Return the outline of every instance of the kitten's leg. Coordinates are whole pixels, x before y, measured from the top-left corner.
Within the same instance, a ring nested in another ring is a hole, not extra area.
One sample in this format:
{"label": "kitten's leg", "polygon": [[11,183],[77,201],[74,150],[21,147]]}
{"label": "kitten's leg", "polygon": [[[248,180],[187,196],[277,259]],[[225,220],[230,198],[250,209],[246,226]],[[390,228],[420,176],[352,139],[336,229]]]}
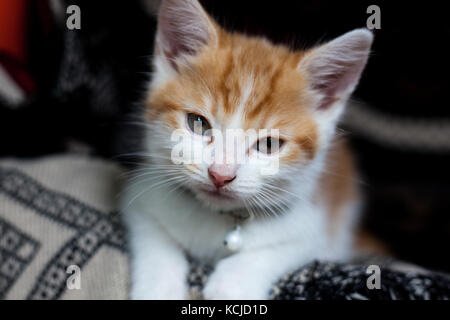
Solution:
{"label": "kitten's leg", "polygon": [[219,261],[215,269],[207,283],[203,292],[205,299],[248,299],[252,300],[267,299],[271,288],[281,277],[287,273],[296,269],[309,262],[314,258],[312,250],[302,250],[298,245],[292,244],[283,244],[245,252],[241,252]]}
{"label": "kitten's leg", "polygon": [[148,217],[145,217],[128,211],[125,219],[129,228],[129,236],[131,251],[131,286],[130,299],[187,299],[187,283],[188,263],[183,251],[163,230]]}

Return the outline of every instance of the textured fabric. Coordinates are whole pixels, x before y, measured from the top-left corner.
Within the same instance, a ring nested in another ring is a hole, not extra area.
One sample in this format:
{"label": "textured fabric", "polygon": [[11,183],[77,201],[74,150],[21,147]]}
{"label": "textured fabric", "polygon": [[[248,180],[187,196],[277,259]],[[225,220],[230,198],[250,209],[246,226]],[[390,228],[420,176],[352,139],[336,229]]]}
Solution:
{"label": "textured fabric", "polygon": [[[447,275],[425,270],[415,266],[384,258],[376,258],[368,256],[363,256],[353,263],[347,264],[319,261],[315,261],[283,277],[273,287],[268,298],[276,300],[450,300],[450,279]],[[190,293],[192,297],[201,298],[201,291],[205,284],[212,269],[192,261],[190,273],[188,280],[191,289]],[[367,282],[371,273],[367,274],[367,268],[372,265],[380,266],[380,289],[368,289]]]}
{"label": "textured fabric", "polygon": [[[13,299],[122,299],[127,297],[128,266],[125,252],[124,233],[114,204],[118,191],[114,178],[120,173],[117,166],[100,161],[81,158],[56,158],[27,162],[3,161],[0,165],[0,298]],[[66,281],[70,275],[66,270],[71,264],[81,267],[81,290],[67,290]]]}
{"label": "textured fabric", "polygon": [[273,289],[271,297],[278,300],[296,299],[305,300],[448,300],[450,296],[450,280],[443,275],[428,273],[420,273],[397,271],[386,266],[381,268],[380,281],[380,289],[369,289],[367,285],[368,276],[366,265],[322,263],[316,261],[283,278]]}
{"label": "textured fabric", "polygon": [[[122,171],[117,165],[101,160],[78,156],[56,156],[32,161],[0,160],[0,299],[126,299],[129,286],[129,272],[124,230],[117,212],[116,200],[120,191]],[[282,278],[271,291],[271,299],[448,299],[450,295],[450,281],[448,276],[424,270],[408,264],[402,264],[396,261],[362,258],[352,264],[338,264],[327,262],[313,262]],[[190,273],[187,280],[190,286],[192,298],[201,298],[201,291],[212,269],[192,261]],[[369,290],[367,286],[367,265],[378,264],[381,269],[381,288]],[[77,265],[81,270],[81,289],[69,289],[66,282],[72,274],[67,272],[70,265]]]}

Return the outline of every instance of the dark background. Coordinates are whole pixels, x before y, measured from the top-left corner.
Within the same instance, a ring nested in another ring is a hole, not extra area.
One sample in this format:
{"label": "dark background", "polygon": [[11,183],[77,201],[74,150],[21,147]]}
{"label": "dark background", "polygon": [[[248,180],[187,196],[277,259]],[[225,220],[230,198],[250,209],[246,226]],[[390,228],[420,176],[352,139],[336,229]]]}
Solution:
{"label": "dark background", "polygon": [[[137,108],[149,75],[155,20],[144,8],[140,1],[69,1],[80,6],[82,13],[82,30],[68,31],[64,25],[53,21],[50,29],[43,28],[41,6],[38,1],[30,0],[34,3],[30,15],[29,59],[27,66],[36,84],[36,89],[19,109],[13,111],[0,101],[0,156],[32,157],[67,150],[68,141],[77,140],[89,144],[95,154],[110,158],[137,148],[133,139],[136,132],[124,124],[124,120]],[[409,120],[413,123],[426,123],[433,127],[437,120],[449,119],[450,68],[448,43],[450,39],[450,27],[446,21],[448,12],[442,3],[430,1],[416,5],[410,2],[392,1],[332,1],[318,0],[272,1],[203,0],[205,7],[226,28],[254,35],[263,35],[278,43],[287,44],[299,50],[333,38],[355,28],[365,27],[368,16],[366,10],[369,5],[376,4],[381,8],[381,30],[376,30],[373,52],[355,96],[384,117]],[[450,215],[449,148],[427,148],[394,144],[387,140],[383,141],[343,126],[355,150],[364,182],[362,186],[367,198],[364,223],[368,229],[381,238],[398,257],[434,269],[450,271],[450,261],[447,248],[450,238]],[[413,143],[423,132],[414,129],[409,137]]]}

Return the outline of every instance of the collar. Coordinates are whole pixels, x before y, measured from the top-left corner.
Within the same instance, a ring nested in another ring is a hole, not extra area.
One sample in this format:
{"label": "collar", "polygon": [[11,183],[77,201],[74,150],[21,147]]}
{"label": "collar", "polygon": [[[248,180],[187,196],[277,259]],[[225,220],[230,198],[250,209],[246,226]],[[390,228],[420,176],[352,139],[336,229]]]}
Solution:
{"label": "collar", "polygon": [[253,218],[251,213],[245,208],[238,208],[240,209],[226,210],[220,210],[217,212],[221,215],[227,215],[233,217],[236,221],[237,223],[238,221],[240,222]]}

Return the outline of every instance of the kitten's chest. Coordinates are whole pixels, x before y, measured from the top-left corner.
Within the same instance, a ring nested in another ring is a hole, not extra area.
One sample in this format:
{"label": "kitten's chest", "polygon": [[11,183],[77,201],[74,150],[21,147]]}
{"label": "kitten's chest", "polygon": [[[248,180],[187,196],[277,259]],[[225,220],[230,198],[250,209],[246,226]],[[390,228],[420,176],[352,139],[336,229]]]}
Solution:
{"label": "kitten's chest", "polygon": [[228,233],[234,229],[235,225],[235,219],[231,216],[222,214],[199,206],[197,202],[181,197],[177,197],[167,201],[160,200],[153,203],[150,213],[151,218],[156,220],[167,233],[190,255],[203,261],[215,261],[231,254],[224,244],[224,240]]}

